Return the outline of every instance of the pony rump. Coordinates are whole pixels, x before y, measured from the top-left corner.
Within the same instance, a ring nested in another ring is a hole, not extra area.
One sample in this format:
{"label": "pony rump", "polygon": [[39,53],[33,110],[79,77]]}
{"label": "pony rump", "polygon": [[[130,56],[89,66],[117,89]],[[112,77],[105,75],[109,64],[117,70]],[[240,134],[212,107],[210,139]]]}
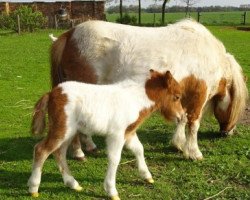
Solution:
{"label": "pony rump", "polygon": [[48,104],[49,98],[49,93],[48,93],[44,95],[39,99],[34,108],[32,122],[31,128],[31,132],[33,136],[39,136],[43,133],[46,126],[46,119],[45,119],[47,111]]}
{"label": "pony rump", "polygon": [[231,54],[227,53],[227,57],[231,67],[232,77],[233,78],[232,83],[230,90],[231,96],[231,111],[230,115],[229,122],[231,125],[234,125],[242,115],[245,109],[248,98],[248,90],[246,86],[245,79],[243,75],[242,69],[235,59]]}

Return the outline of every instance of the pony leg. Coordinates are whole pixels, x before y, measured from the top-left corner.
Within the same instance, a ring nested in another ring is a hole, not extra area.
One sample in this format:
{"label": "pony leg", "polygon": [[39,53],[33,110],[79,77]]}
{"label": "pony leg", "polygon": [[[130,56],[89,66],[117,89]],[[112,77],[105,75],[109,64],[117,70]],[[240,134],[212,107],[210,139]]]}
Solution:
{"label": "pony leg", "polygon": [[32,173],[28,181],[29,191],[33,197],[38,197],[38,190],[41,180],[42,167],[43,167],[45,161],[51,153],[55,150],[60,146],[61,142],[60,140],[54,140],[50,138],[46,138],[37,144],[34,149]]}
{"label": "pony leg", "polygon": [[176,131],[175,132],[171,141],[172,145],[178,149],[178,150],[183,151],[184,146],[186,141],[185,128],[187,121],[187,119],[183,117],[180,122],[177,123]]}
{"label": "pony leg", "polygon": [[80,161],[84,161],[85,159],[85,155],[82,150],[81,145],[80,138],[79,134],[80,135],[79,131],[75,136],[71,144],[72,144],[72,157],[77,160]]}
{"label": "pony leg", "polygon": [[120,160],[121,156],[121,152],[125,142],[124,137],[121,133],[119,137],[119,135],[113,136],[108,136],[106,141],[107,143],[108,163],[108,167],[106,175],[104,182],[104,188],[105,190],[111,198],[113,200],[119,200],[118,194],[115,184],[116,186],[116,174],[117,170]]}
{"label": "pony leg", "polygon": [[63,178],[64,184],[69,187],[77,191],[81,191],[82,189],[82,188],[79,184],[74,178],[71,174],[67,164],[66,157],[67,148],[68,148],[70,142],[69,141],[65,141],[58,150],[54,152],[54,155],[57,162],[58,166]]}
{"label": "pony leg", "polygon": [[86,147],[86,151],[89,152],[93,152],[94,154],[97,150],[97,147],[93,141],[91,136],[83,134],[82,133],[80,137],[82,142],[85,143]]}
{"label": "pony leg", "polygon": [[134,133],[134,135],[127,140],[125,144],[128,149],[132,151],[136,158],[139,171],[141,177],[147,181],[147,182],[151,183],[155,182],[154,181],[150,172],[149,171],[145,161],[144,154],[144,150],[143,146],[140,141],[136,133]]}
{"label": "pony leg", "polygon": [[200,126],[200,121],[199,119],[195,121],[190,123],[189,128],[189,130],[186,136],[186,142],[183,151],[185,157],[188,158],[195,160],[202,160],[203,158],[203,156],[200,150],[199,149],[197,140],[197,136],[198,130]]}

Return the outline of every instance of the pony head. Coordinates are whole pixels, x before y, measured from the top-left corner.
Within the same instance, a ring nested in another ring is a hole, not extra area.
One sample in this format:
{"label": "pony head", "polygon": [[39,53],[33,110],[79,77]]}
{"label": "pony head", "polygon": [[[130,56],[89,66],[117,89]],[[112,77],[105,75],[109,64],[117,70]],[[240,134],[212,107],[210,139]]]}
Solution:
{"label": "pony head", "polygon": [[232,55],[228,54],[228,59],[231,66],[232,74],[232,80],[222,79],[219,84],[218,94],[215,97],[214,114],[219,123],[220,127],[220,131],[223,136],[232,135],[236,124],[242,115],[245,109],[248,96],[248,90],[246,86],[246,79],[243,75],[241,68]]}
{"label": "pony head", "polygon": [[169,71],[165,73],[160,73],[151,69],[150,72],[150,79],[148,79],[145,86],[146,86],[146,92],[148,96],[151,100],[155,102],[156,106],[156,108],[160,110],[162,115],[168,120],[174,121],[178,121],[182,119],[185,115],[183,114],[185,113],[182,107],[181,102],[181,98],[182,92],[181,88],[179,84],[173,77]]}

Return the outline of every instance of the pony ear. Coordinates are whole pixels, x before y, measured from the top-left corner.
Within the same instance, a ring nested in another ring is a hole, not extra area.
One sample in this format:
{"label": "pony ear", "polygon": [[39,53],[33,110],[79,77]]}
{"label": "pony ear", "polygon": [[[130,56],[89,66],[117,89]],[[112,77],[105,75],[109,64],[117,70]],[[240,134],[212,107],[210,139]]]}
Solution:
{"label": "pony ear", "polygon": [[165,79],[164,77],[165,81],[164,79],[165,85],[166,87],[170,87],[171,83],[172,83],[173,77],[171,73],[169,72],[171,71],[167,71],[165,74]]}

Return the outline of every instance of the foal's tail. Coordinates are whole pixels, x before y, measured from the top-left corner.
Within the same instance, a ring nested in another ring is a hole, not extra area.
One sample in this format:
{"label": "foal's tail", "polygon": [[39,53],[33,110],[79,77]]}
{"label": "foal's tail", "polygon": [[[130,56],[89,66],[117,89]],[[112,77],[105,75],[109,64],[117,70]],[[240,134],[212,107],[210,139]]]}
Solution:
{"label": "foal's tail", "polygon": [[46,121],[45,119],[47,111],[48,104],[49,98],[49,93],[47,93],[41,97],[36,104],[34,108],[32,121],[31,128],[31,132],[33,136],[41,135],[43,132],[46,126]]}
{"label": "foal's tail", "polygon": [[230,117],[230,122],[233,123],[237,122],[238,120],[244,112],[246,105],[248,97],[248,90],[246,85],[246,81],[243,75],[243,72],[241,67],[237,62],[233,56],[231,54],[227,53],[227,57],[229,62],[230,62],[232,74],[232,81],[231,92],[230,90],[232,101],[232,105]]}

